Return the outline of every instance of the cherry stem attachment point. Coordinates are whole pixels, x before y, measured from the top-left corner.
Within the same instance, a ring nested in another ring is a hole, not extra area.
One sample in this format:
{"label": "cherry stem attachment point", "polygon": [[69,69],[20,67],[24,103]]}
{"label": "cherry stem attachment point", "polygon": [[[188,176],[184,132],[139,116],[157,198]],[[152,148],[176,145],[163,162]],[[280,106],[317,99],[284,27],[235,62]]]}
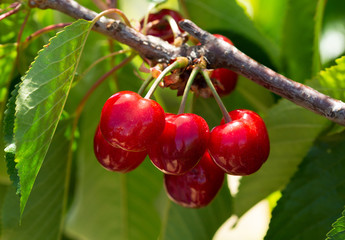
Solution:
{"label": "cherry stem attachment point", "polygon": [[194,80],[196,76],[200,69],[198,68],[200,67],[194,67],[187,81],[182,98],[180,106],[178,112],[178,114],[181,114],[185,112],[185,108],[188,95],[189,91]]}
{"label": "cherry stem attachment point", "polygon": [[183,57],[177,57],[175,62],[174,62],[164,69],[162,72],[154,82],[148,92],[145,96],[144,98],[146,99],[150,99],[156,89],[161,81],[164,77],[166,75],[171,71],[175,69],[182,68],[186,67],[187,66],[189,62],[187,58]]}
{"label": "cherry stem attachment point", "polygon": [[204,78],[212,93],[221,111],[225,121],[225,123],[231,122],[232,120],[228,112],[219,95],[214,87],[207,71],[208,70],[202,70],[201,73],[203,74]]}

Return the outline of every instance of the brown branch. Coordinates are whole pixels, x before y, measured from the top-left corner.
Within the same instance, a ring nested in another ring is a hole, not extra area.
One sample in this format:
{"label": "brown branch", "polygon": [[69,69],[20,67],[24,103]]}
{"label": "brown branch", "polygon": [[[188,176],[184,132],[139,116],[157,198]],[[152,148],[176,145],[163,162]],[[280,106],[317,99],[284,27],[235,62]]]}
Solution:
{"label": "brown branch", "polygon": [[[214,68],[225,67],[235,71],[263,86],[273,92],[301,106],[325,117],[332,121],[345,126],[345,104],[341,101],[331,98],[309,87],[291,80],[258,63],[234,47],[214,37],[209,33],[203,30],[187,19],[179,23],[181,28],[199,40],[203,45],[190,47],[186,46],[178,47],[173,46],[158,38],[151,36],[146,36],[127,26],[118,20],[111,20],[104,17],[94,25],[94,29],[99,32],[115,39],[120,42],[125,44],[136,50],[141,56],[155,62],[168,62],[172,59],[178,56],[185,56],[192,60],[204,56],[208,63],[210,68]],[[43,9],[48,8],[57,10],[77,19],[81,19],[91,20],[98,14],[71,0],[30,0],[30,6]]]}

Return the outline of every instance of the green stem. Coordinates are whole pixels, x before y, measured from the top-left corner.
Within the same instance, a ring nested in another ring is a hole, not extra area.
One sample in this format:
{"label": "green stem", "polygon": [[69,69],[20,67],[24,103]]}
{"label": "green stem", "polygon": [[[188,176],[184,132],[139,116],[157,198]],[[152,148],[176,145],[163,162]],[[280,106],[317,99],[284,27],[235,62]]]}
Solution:
{"label": "green stem", "polygon": [[188,59],[184,57],[178,57],[175,62],[170,65],[162,71],[162,72],[154,82],[153,84],[144,98],[146,99],[150,99],[152,95],[158,86],[161,81],[164,77],[166,75],[171,71],[178,68],[183,68],[187,66],[188,64]]}
{"label": "green stem", "polygon": [[149,75],[146,79],[142,84],[139,90],[138,89],[138,94],[141,95],[142,95],[144,91],[150,83],[152,81],[153,77],[152,75]]}
{"label": "green stem", "polygon": [[150,3],[148,7],[147,12],[145,15],[144,19],[143,28],[141,32],[142,32],[142,34],[146,35],[147,29],[148,18],[150,13],[152,10],[153,9],[157,6],[157,3]]}
{"label": "green stem", "polygon": [[200,69],[197,67],[195,67],[192,71],[187,81],[184,91],[180,106],[178,112],[178,114],[180,114],[184,113],[187,99],[189,91],[194,80],[196,76]]}
{"label": "green stem", "polygon": [[216,90],[213,85],[211,80],[206,70],[201,71],[201,72],[203,75],[207,84],[211,90],[214,97],[223,115],[226,124],[227,123],[232,121],[232,120],[226,108]]}
{"label": "green stem", "polygon": [[181,32],[174,18],[169,15],[166,15],[165,18],[169,23],[170,27],[172,30],[174,36],[174,40],[177,36],[181,35]]}

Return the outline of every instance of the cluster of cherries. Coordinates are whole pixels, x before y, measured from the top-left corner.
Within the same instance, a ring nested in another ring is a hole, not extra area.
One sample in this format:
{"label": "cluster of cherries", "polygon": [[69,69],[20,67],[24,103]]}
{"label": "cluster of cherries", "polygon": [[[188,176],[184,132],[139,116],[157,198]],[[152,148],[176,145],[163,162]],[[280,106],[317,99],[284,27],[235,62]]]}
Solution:
{"label": "cluster of cherries", "polygon": [[[141,164],[148,154],[151,161],[158,169],[164,173],[164,184],[169,197],[174,201],[182,206],[196,208],[208,205],[217,194],[223,183],[225,173],[235,175],[247,175],[256,172],[268,158],[270,148],[268,134],[264,123],[260,116],[251,110],[236,110],[229,112],[231,122],[221,121],[220,125],[210,131],[207,122],[201,117],[192,113],[173,114],[165,112],[161,106],[155,101],[130,91],[123,91],[115,94],[106,101],[103,107],[99,124],[94,137],[94,150],[96,157],[103,167],[111,171],[125,173],[133,170]],[[217,91],[224,96],[229,77],[227,69],[215,69],[211,76],[220,81],[224,79]],[[230,82],[233,77],[234,72],[230,72]],[[151,30],[146,32],[149,34],[155,31]],[[175,10],[171,17],[176,16]],[[164,36],[172,35],[165,32]]]}

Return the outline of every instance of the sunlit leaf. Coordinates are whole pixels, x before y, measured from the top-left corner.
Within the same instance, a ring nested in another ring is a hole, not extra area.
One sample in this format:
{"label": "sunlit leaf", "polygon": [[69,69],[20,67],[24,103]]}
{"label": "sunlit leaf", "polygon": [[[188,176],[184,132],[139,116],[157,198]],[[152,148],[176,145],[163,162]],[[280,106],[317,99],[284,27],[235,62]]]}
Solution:
{"label": "sunlit leaf", "polygon": [[20,199],[21,211],[22,213],[28,198],[51,141],[53,135],[60,117],[70,89],[76,67],[77,67],[84,44],[90,29],[91,23],[84,20],[79,20],[67,27],[55,37],[40,51],[31,68],[23,78],[18,91],[18,95],[16,101],[16,109],[14,127],[14,131],[15,160],[20,182]]}
{"label": "sunlit leaf", "polygon": [[285,65],[285,75],[297,81],[302,82],[314,76],[320,69],[319,44],[319,38],[321,27],[324,6],[326,1],[322,0],[317,1],[313,0],[289,0],[287,4],[287,12],[284,23],[282,43],[282,54]]}
{"label": "sunlit leaf", "polygon": [[272,214],[270,226],[265,239],[278,239],[282,240],[303,239],[324,239],[326,234],[329,230],[329,226],[339,217],[339,213],[344,209],[345,195],[345,184],[344,180],[345,164],[345,157],[343,153],[345,146],[345,133],[335,135],[331,135],[317,142],[300,166],[298,171],[284,190],[282,196]]}

